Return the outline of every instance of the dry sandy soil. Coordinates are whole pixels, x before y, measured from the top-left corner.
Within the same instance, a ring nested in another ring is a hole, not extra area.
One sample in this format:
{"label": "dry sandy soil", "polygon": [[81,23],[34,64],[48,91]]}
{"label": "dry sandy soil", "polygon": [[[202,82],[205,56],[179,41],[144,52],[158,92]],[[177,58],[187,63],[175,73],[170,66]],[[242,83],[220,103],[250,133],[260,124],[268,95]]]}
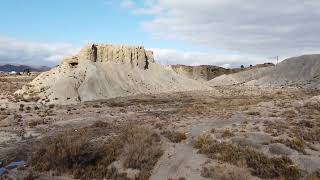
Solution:
{"label": "dry sandy soil", "polygon": [[16,97],[11,94],[35,77],[19,76],[0,77],[1,98],[0,123],[0,167],[5,167],[12,162],[25,161],[26,163],[12,169],[1,175],[0,179],[104,179],[152,179],[156,180],[171,179],[282,179],[318,179],[320,175],[320,101],[310,101],[312,97],[318,96],[320,92],[293,88],[266,88],[235,86],[223,87],[215,87],[221,93],[217,95],[209,91],[199,91],[152,95],[140,95],[82,103],[77,105],[44,105],[36,104],[33,100]]}

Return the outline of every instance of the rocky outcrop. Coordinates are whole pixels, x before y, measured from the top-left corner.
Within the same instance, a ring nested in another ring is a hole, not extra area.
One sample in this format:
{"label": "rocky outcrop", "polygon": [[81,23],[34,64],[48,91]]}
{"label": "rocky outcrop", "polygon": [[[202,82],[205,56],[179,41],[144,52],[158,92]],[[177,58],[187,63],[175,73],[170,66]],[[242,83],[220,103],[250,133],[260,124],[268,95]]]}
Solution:
{"label": "rocky outcrop", "polygon": [[154,62],[153,51],[146,51],[143,46],[126,46],[122,45],[94,44],[89,44],[81,50],[80,53],[75,56],[66,58],[61,63],[68,63],[72,65],[76,65],[79,60],[89,60],[95,62],[113,62],[121,64],[131,64],[132,66],[136,66],[142,69],[148,69],[149,64]]}

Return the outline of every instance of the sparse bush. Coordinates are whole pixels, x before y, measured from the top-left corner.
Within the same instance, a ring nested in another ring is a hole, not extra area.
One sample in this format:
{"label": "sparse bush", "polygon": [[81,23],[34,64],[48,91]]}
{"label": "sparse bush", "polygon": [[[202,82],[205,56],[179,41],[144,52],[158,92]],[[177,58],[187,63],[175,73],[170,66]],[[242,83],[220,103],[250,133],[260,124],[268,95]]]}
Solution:
{"label": "sparse bush", "polygon": [[302,139],[306,141],[313,142],[320,142],[320,127],[316,127],[316,126],[312,128],[302,128],[298,126],[296,126],[292,131],[294,135],[298,138]]}
{"label": "sparse bush", "polygon": [[47,171],[51,170],[57,172],[58,174],[65,173],[73,175],[74,178],[89,179],[100,179],[118,177],[117,170],[107,167],[113,162],[121,159],[124,163],[124,167],[136,169],[140,169],[140,179],[148,179],[151,170],[162,154],[159,135],[155,134],[148,130],[141,128],[126,128],[121,131],[115,131],[121,134],[110,137],[106,140],[98,140],[96,139],[102,136],[106,136],[110,134],[111,129],[114,133],[116,127],[105,127],[105,124],[98,123],[90,127],[81,129],[77,131],[67,131],[53,137],[48,137],[41,140],[35,148],[29,163],[36,171]]}
{"label": "sparse bush", "polygon": [[264,132],[267,133],[268,133],[272,135],[273,136],[278,136],[285,133],[287,130],[288,132],[288,124],[286,122],[282,121],[273,122],[271,121],[264,121],[264,127],[265,125]]}
{"label": "sparse bush", "polygon": [[111,125],[109,123],[101,121],[97,121],[91,126],[93,127],[97,127],[102,128],[107,127],[111,127]]}
{"label": "sparse bush", "polygon": [[199,136],[195,142],[194,147],[198,149],[200,149],[204,148],[204,147],[209,145],[213,143],[213,141],[212,143],[213,139],[210,135],[206,134],[208,135],[203,135]]}
{"label": "sparse bush", "polygon": [[201,175],[202,177],[215,179],[222,180],[249,180],[251,176],[250,171],[245,167],[241,167],[233,166],[228,164],[226,165],[221,165],[213,167],[214,166],[207,167],[203,167],[201,171]]}
{"label": "sparse bush", "polygon": [[225,129],[222,133],[221,137],[222,136],[224,138],[229,138],[234,136],[234,134],[231,130],[230,132],[230,129]]}
{"label": "sparse bush", "polygon": [[227,143],[223,142],[219,142],[213,139],[209,136],[200,136],[196,142],[195,147],[199,149],[199,153],[206,154],[212,159],[216,159],[236,165],[240,161],[246,161],[248,168],[251,168],[253,174],[261,178],[275,178],[284,177],[287,179],[298,179],[301,175],[301,170],[297,168],[289,158],[285,156],[279,157],[269,157],[262,153],[252,149],[248,148],[243,148]]}
{"label": "sparse bush", "polygon": [[50,104],[49,107],[51,109],[52,109],[56,106],[54,104]]}
{"label": "sparse bush", "polygon": [[294,139],[285,139],[287,140],[281,139],[276,140],[273,142],[280,143],[281,143],[293,149],[303,153],[306,154],[305,147],[305,143],[302,139],[296,138],[292,138]]}
{"label": "sparse bush", "polygon": [[[95,164],[100,158],[104,157],[99,156],[102,151],[102,147],[95,147],[90,143],[90,139],[86,135],[82,135],[77,132],[67,132],[59,135],[55,137],[49,137],[42,140],[36,148],[32,156],[30,163],[36,169],[34,170],[43,171],[54,170],[60,173],[69,172],[73,173],[79,168],[87,168],[88,165]],[[110,157],[111,155],[106,156]]]}
{"label": "sparse bush", "polygon": [[24,104],[20,104],[19,107],[19,111],[24,111]]}
{"label": "sparse bush", "polygon": [[102,106],[98,104],[95,104],[91,106],[94,108],[101,108]]}
{"label": "sparse bush", "polygon": [[208,106],[204,105],[194,104],[194,105],[181,108],[178,111],[178,115],[184,116],[185,115],[201,115],[207,113],[209,110]]}
{"label": "sparse bush", "polygon": [[129,168],[138,169],[141,171],[140,176],[143,179],[147,179],[151,175],[151,171],[154,166],[163,153],[161,149],[160,139],[159,135],[148,130],[141,128],[129,128],[125,130],[122,136],[122,141],[123,139],[124,145],[123,152],[121,156],[123,160],[125,168]]}
{"label": "sparse bush", "polygon": [[283,112],[282,113],[281,115],[288,118],[293,118],[297,116],[297,113],[293,110],[287,110]]}
{"label": "sparse bush", "polygon": [[246,113],[249,115],[254,116],[259,116],[260,114],[260,112],[252,111]]}
{"label": "sparse bush", "polygon": [[175,143],[179,143],[184,140],[188,138],[187,137],[185,133],[178,132],[172,131],[164,131],[160,134],[162,135],[169,139],[171,142]]}

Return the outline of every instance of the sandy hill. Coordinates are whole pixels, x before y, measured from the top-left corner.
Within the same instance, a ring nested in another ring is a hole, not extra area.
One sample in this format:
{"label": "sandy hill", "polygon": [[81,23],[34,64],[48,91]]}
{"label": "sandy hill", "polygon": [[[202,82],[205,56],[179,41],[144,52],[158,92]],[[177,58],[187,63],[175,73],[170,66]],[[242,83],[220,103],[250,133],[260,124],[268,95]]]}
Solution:
{"label": "sandy hill", "polygon": [[146,51],[142,46],[128,46],[100,45],[90,44],[81,50],[79,54],[75,56],[66,58],[56,67],[51,70],[40,75],[27,86],[16,93],[25,95],[32,94],[36,94],[41,98],[42,102],[52,103],[67,104],[102,99],[139,94],[149,94],[165,92],[201,90],[213,90],[210,87],[200,82],[186,78],[163,66],[154,62],[152,51]]}
{"label": "sandy hill", "polygon": [[219,76],[224,75],[236,73],[253,69],[265,67],[274,66],[274,64],[270,63],[266,63],[262,64],[258,64],[254,66],[243,68],[234,68],[230,69],[217,66],[209,65],[192,66],[180,65],[171,65],[172,69],[179,74],[183,75],[191,79],[204,81],[208,81],[213,79]]}
{"label": "sandy hill", "polygon": [[216,78],[208,82],[212,86],[231,85],[238,84],[251,85],[274,86],[295,86],[313,88],[320,88],[320,55],[305,55],[297,57],[290,58],[283,61],[274,67],[268,67],[256,69],[251,70],[229,75],[224,75]]}

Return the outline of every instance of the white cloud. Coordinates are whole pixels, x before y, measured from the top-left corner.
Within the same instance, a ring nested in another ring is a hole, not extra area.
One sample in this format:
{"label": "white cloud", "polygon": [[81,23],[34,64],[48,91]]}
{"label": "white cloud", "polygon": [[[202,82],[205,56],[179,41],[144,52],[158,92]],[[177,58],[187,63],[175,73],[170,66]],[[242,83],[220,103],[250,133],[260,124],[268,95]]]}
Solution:
{"label": "white cloud", "polygon": [[221,66],[226,68],[233,67],[240,67],[241,65],[245,65],[247,66],[251,64],[262,63],[267,62],[271,62],[275,63],[275,60],[272,60],[264,58],[257,56],[249,56],[236,54],[232,54],[228,55],[221,53],[210,53],[196,52],[192,52],[180,51],[172,49],[163,49],[153,48],[155,49],[151,49],[154,53],[155,58],[158,63],[163,64],[174,64],[197,65],[214,65]]}
{"label": "white cloud", "polygon": [[58,63],[63,57],[76,53],[79,49],[69,44],[61,43],[43,43],[24,41],[11,38],[5,37],[0,36],[0,63],[15,63],[19,64],[40,65],[54,65]]}
{"label": "white cloud", "polygon": [[135,3],[131,0],[122,0],[121,2],[121,6],[125,8],[131,8],[135,6]]}
{"label": "white cloud", "polygon": [[153,19],[143,23],[143,28],[147,31],[151,32],[153,36],[162,39],[168,39],[179,40],[195,44],[205,45],[210,48],[241,52],[241,53],[258,55],[266,57],[275,55],[286,56],[290,56],[297,55],[308,52],[319,52],[320,39],[318,33],[320,30],[320,22],[319,24],[320,13],[319,9],[320,5],[320,0],[284,0],[280,1],[276,0],[257,0],[253,1],[243,0],[174,0],[145,0],[144,6],[133,9],[132,12],[136,14],[146,14],[151,15]]}

